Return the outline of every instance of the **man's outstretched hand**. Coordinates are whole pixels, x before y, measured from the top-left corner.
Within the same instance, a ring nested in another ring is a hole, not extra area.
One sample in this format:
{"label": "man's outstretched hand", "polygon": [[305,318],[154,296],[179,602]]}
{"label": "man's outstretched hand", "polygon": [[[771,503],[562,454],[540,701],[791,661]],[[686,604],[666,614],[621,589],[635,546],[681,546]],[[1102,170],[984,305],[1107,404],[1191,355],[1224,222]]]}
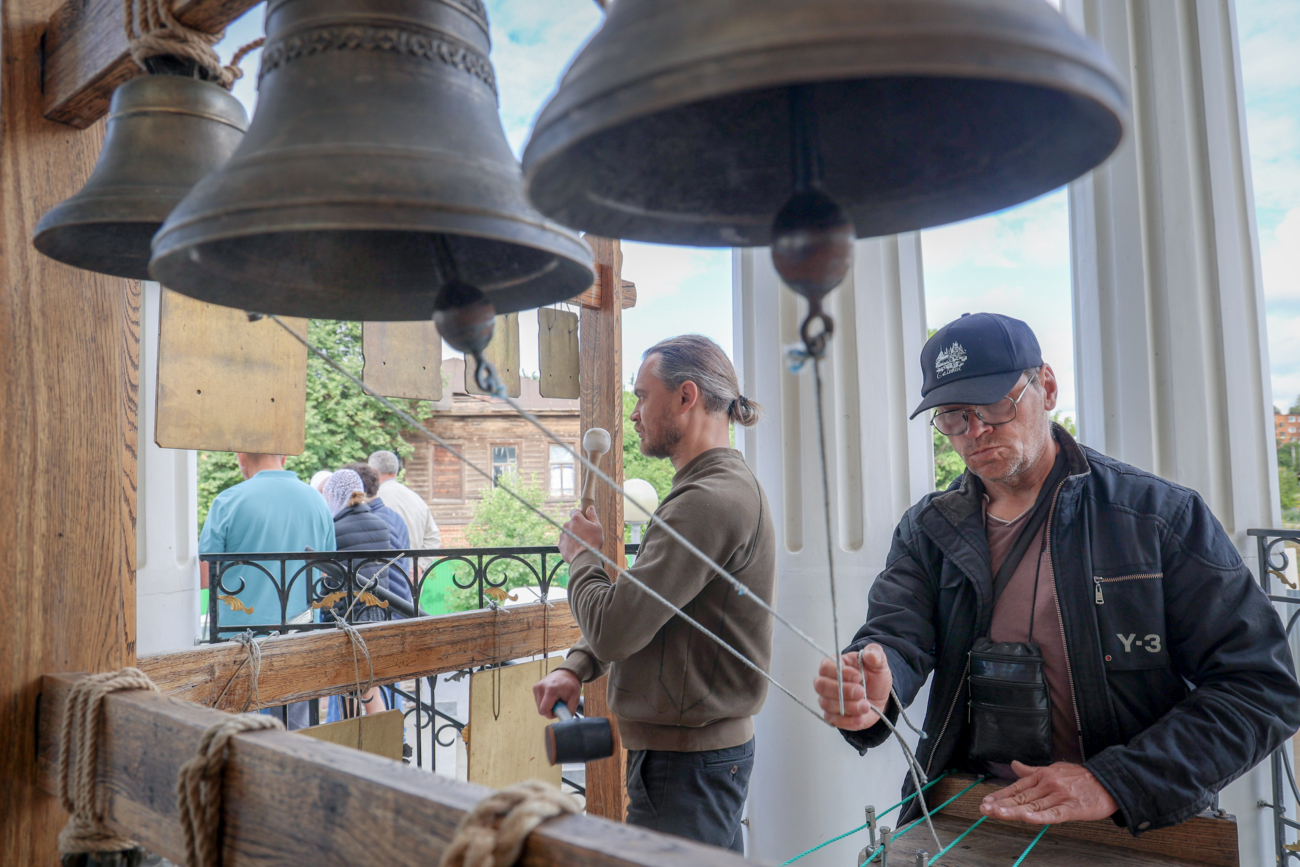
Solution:
{"label": "man's outstretched hand", "polygon": [[[892,675],[882,648],[876,643],[867,646],[861,660],[858,653],[843,654],[844,705],[845,713],[840,715],[839,690],[835,661],[831,659],[822,659],[814,685],[825,719],[836,727],[852,732],[872,727],[880,719],[880,714],[875,708],[885,708],[889,700],[892,686]],[[868,703],[864,698],[863,684],[863,667],[865,668]]]}
{"label": "man's outstretched hand", "polygon": [[1059,762],[1046,767],[1032,767],[1014,761],[1011,766],[1019,778],[1017,782],[985,797],[981,805],[982,813],[991,818],[1022,821],[1033,824],[1055,824],[1068,821],[1085,821],[1107,818],[1119,809],[1111,796],[1090,771],[1081,765]]}

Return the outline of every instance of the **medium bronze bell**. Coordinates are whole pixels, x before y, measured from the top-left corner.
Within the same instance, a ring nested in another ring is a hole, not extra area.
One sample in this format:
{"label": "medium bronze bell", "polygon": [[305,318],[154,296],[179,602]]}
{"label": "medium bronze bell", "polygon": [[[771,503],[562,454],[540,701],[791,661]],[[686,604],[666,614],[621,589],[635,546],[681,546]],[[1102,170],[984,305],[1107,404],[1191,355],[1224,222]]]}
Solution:
{"label": "medium bronze bell", "polygon": [[240,102],[222,87],[190,77],[158,74],[137,76],[120,85],[113,94],[104,142],[94,170],[81,190],[46,213],[38,224],[33,244],[44,255],[79,268],[134,279],[149,279],[150,241],[170,212],[200,179],[221,166],[234,152],[248,126],[248,117]]}
{"label": "medium bronze bell", "polygon": [[1072,30],[1056,10],[1038,0],[617,0],[602,28],[580,52],[536,123],[522,159],[529,196],[540,211],[565,224],[607,237],[702,246],[769,245],[775,218],[796,192],[822,191],[845,210],[858,237],[884,235],[947,223],[1011,206],[1059,187],[1100,163],[1120,143],[1128,114],[1125,86],[1100,49]]}
{"label": "medium bronze bell", "polygon": [[579,236],[544,219],[526,202],[519,165],[507,144],[499,117],[486,14],[481,0],[272,0],[268,5],[257,111],[244,142],[226,166],[200,183],[173,213],[155,239],[151,274],[170,288],[203,300],[267,313],[371,321],[430,319],[443,284],[467,284],[481,289],[499,314],[570,299],[592,283],[591,251]]}

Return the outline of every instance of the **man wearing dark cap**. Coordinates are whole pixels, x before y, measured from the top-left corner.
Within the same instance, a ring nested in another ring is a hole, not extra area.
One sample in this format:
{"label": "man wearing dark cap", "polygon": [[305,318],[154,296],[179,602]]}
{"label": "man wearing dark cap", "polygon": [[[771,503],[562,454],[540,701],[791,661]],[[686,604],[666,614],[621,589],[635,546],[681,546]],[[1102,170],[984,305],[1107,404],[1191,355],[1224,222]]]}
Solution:
{"label": "man wearing dark cap", "polygon": [[930,411],[932,425],[949,439],[968,469],[944,491],[930,494],[908,510],[896,529],[886,566],[871,588],[866,622],[844,653],[844,712],[834,662],[824,659],[814,685],[826,716],[862,754],[890,735],[878,713],[892,720],[934,673],[917,759],[928,776],[953,768],[1015,780],[983,801],[987,816],[1039,824],[1110,817],[1134,833],[1184,822],[1210,805],[1216,792],[1265,758],[1300,726],[1300,688],[1280,620],[1215,517],[1196,492],[1084,448],[1049,417],[1057,398],[1057,381],[1028,325],[1011,317],[983,313],[964,316],[937,331],[922,349],[923,399],[913,415]]}

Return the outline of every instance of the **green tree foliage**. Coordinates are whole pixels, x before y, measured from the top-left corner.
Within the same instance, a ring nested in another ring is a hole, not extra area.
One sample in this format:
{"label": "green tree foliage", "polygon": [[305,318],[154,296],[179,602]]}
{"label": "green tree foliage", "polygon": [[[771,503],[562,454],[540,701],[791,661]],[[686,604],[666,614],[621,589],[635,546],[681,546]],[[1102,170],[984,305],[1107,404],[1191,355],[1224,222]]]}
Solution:
{"label": "green tree foliage", "polygon": [[[506,492],[505,488],[515,491],[532,507],[545,510],[556,520],[565,520],[570,503],[547,506],[547,490],[535,476],[524,481],[513,471],[507,471],[500,476],[499,485],[486,492],[474,507],[470,523],[465,527],[468,546],[481,548],[551,546],[557,543],[559,530]],[[528,554],[525,558],[534,569],[514,560],[500,560],[488,567],[488,577],[495,582],[505,576],[507,589],[539,584],[534,570],[540,568],[540,556]],[[470,610],[479,607],[477,587],[466,589],[455,586],[446,576],[439,579],[445,581],[445,602],[448,611]],[[568,580],[568,568],[554,555],[547,557],[547,568],[560,564],[552,579],[552,586],[566,587]],[[474,570],[464,564],[455,564],[455,574],[462,584],[469,583]]]}
{"label": "green tree foliage", "polygon": [[1295,400],[1288,410],[1288,414],[1300,414],[1300,396],[1297,396],[1296,402]]}
{"label": "green tree foliage", "polygon": [[[332,470],[352,461],[367,459],[371,452],[385,448],[405,457],[414,450],[401,436],[408,426],[313,354],[308,358],[306,384],[305,443],[303,454],[289,457],[285,466],[306,482],[320,469]],[[352,374],[360,377],[363,364],[361,323],[329,320],[310,320],[309,340]],[[234,453],[200,451],[198,463],[199,525],[203,524],[212,501],[220,492],[242,480]],[[398,401],[400,405],[418,418],[427,413],[419,401]]]}
{"label": "green tree foliage", "polygon": [[650,482],[655,488],[661,502],[670,491],[675,470],[669,460],[652,458],[643,455],[640,450],[640,438],[635,432],[630,417],[636,402],[635,394],[624,390],[623,397],[623,409],[624,409],[622,442],[625,479],[639,478]]}

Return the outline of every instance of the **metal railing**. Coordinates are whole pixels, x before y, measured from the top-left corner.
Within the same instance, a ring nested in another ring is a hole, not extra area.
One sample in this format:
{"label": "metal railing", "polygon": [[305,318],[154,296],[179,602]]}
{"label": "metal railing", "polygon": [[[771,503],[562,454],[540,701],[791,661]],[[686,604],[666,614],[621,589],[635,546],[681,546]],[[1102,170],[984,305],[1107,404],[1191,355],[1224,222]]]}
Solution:
{"label": "metal railing", "polygon": [[[222,642],[249,630],[256,636],[333,629],[336,617],[355,623],[425,616],[502,604],[535,602],[550,596],[557,581],[567,584],[567,570],[556,546],[328,552],[236,553],[201,554],[199,560],[209,565],[209,590],[203,643]],[[406,744],[406,759],[419,767],[437,772],[437,747],[451,748],[467,724],[438,707],[437,686],[461,680],[473,672],[465,670],[420,678],[384,687],[385,706],[401,708],[414,732],[414,744]],[[308,724],[320,722],[319,702],[309,701]],[[585,787],[572,774],[563,781],[576,792],[585,794]],[[389,588],[400,579],[410,588],[410,598]],[[344,719],[355,714],[354,701],[342,701]],[[288,725],[289,708],[280,708],[278,713]],[[639,545],[626,545],[627,554],[634,557]]]}
{"label": "metal railing", "polygon": [[[1287,541],[1300,546],[1300,530],[1250,529],[1247,536],[1256,538],[1260,585],[1272,602],[1291,606],[1290,614],[1284,618],[1286,635],[1294,650],[1296,634],[1294,630],[1300,615],[1300,586],[1287,577],[1286,572],[1290,559],[1285,547]],[[1300,822],[1288,817],[1286,802],[1291,799],[1300,804],[1300,788],[1297,784],[1292,756],[1288,753],[1292,746],[1290,741],[1277,749],[1270,758],[1272,791],[1272,803],[1260,801],[1259,806],[1272,810],[1277,864],[1282,867],[1291,862],[1300,863],[1300,843],[1287,843],[1288,828],[1300,832]],[[1274,592],[1273,578],[1277,578],[1282,586],[1280,595]]]}

